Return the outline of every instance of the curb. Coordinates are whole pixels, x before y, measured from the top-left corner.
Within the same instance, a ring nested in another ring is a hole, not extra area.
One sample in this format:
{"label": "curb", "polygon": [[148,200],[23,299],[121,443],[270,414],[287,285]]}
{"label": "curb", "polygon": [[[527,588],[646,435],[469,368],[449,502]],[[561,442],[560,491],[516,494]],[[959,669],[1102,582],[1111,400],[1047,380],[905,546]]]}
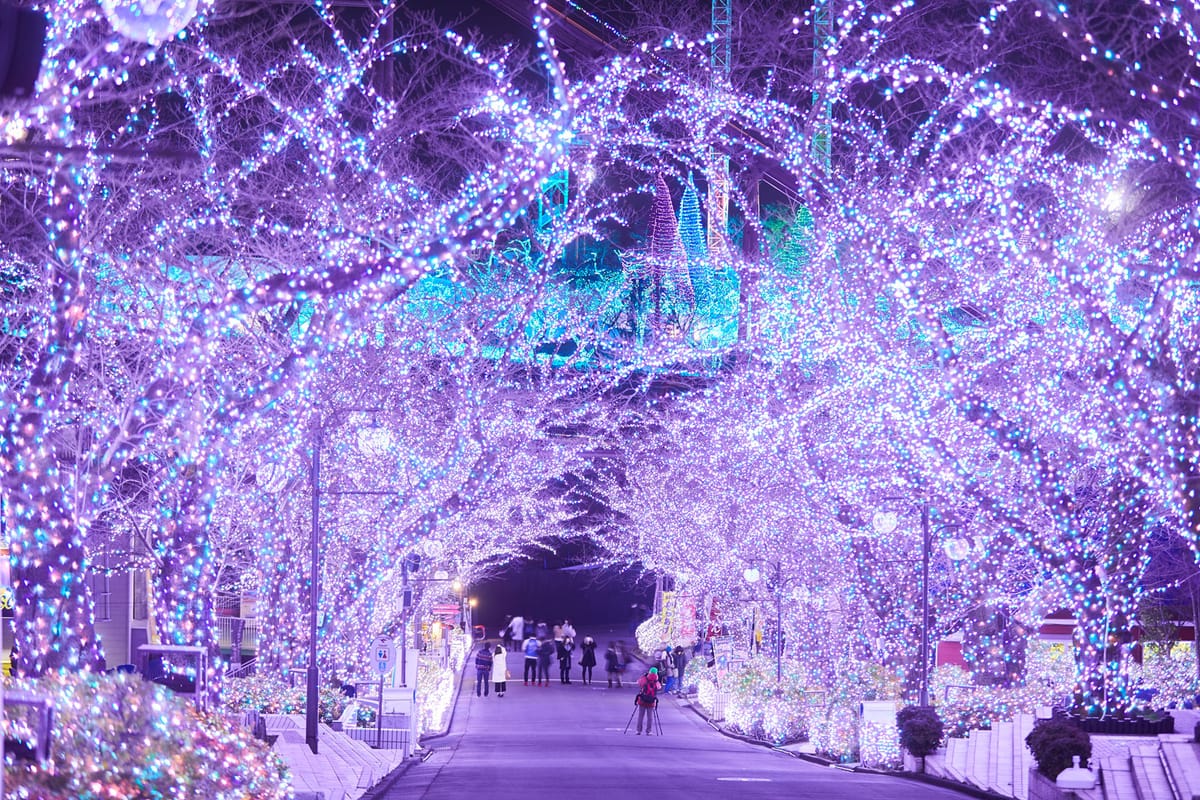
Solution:
{"label": "curb", "polygon": [[696,705],[689,702],[687,707],[720,734],[728,738],[734,739],[769,749],[776,752],[821,766],[834,767],[839,767],[838,762],[812,754],[802,753],[787,750],[767,742],[733,732],[717,724],[698,709]]}
{"label": "curb", "polygon": [[887,771],[857,766],[849,767],[833,760],[813,754],[802,753],[786,750],[767,742],[735,733],[715,723],[690,702],[686,706],[717,732],[726,737],[766,748],[779,753],[820,766],[843,770],[843,771],[894,777],[956,791],[983,800],[1011,800],[1013,798],[969,785],[927,774],[902,771]]}
{"label": "curb", "polygon": [[953,790],[983,800],[1013,800],[1010,796],[1000,794],[963,783],[925,773],[919,773],[904,771],[885,771],[859,767],[853,770],[860,773],[882,775],[900,778],[911,781]]}
{"label": "curb", "polygon": [[452,728],[457,708],[463,688],[470,661],[470,656],[474,651],[476,647],[472,647],[468,652],[462,668],[458,677],[457,686],[453,703],[451,704],[450,715],[443,730],[433,733],[426,734],[418,739],[418,746],[423,745],[427,741],[439,739],[448,735]]}
{"label": "curb", "polygon": [[468,657],[458,677],[457,686],[454,700],[451,706],[450,715],[444,730],[420,737],[417,743],[418,750],[414,751],[414,755],[404,761],[363,794],[359,800],[382,800],[383,796],[414,766],[427,760],[433,753],[432,749],[425,750],[423,747],[425,742],[447,736],[451,729],[467,671]]}

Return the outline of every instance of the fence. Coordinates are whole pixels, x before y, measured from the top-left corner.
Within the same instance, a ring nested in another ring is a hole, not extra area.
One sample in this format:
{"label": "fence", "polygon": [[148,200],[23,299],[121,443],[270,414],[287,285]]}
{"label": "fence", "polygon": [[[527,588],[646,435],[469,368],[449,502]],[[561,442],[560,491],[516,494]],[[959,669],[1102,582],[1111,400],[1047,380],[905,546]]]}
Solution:
{"label": "fence", "polygon": [[260,621],[256,618],[249,618],[217,616],[217,630],[219,646],[223,648],[232,648],[234,622],[239,621],[245,625],[242,639],[242,649],[255,649],[260,629]]}
{"label": "fence", "polygon": [[410,733],[408,729],[384,728],[380,731],[375,728],[351,727],[343,729],[343,733],[356,740],[361,741],[376,749],[408,751]]}

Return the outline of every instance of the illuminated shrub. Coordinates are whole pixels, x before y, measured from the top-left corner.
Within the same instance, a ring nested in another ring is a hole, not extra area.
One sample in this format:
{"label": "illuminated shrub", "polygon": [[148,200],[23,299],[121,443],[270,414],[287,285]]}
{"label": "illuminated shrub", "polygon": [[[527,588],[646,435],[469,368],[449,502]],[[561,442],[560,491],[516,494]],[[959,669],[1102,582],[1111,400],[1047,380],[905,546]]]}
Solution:
{"label": "illuminated shrub", "polygon": [[283,762],[247,730],[236,728],[221,714],[201,713],[168,690],[134,675],[106,675],[89,672],[10,682],[9,687],[51,697],[55,704],[52,761],[45,767],[21,763],[7,766],[4,789],[13,797],[71,798],[78,800],[123,797],[201,797],[211,800],[268,800],[290,796],[291,791]]}
{"label": "illuminated shrub", "polygon": [[1072,765],[1072,756],[1079,755],[1081,766],[1086,766],[1091,754],[1090,736],[1075,725],[1065,720],[1052,719],[1038,724],[1026,738],[1026,742],[1033,754],[1040,773],[1053,780],[1065,769]]}

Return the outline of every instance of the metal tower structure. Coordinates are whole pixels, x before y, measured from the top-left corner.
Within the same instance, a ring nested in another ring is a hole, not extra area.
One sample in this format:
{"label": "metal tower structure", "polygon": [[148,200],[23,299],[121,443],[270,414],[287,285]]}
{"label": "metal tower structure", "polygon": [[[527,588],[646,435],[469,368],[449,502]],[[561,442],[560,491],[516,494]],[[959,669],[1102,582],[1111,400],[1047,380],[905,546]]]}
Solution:
{"label": "metal tower structure", "polygon": [[829,173],[831,167],[832,103],[822,95],[818,87],[825,70],[828,49],[834,42],[833,24],[830,12],[831,0],[815,0],[812,15],[814,36],[813,41],[813,80],[814,88],[812,97],[814,118],[814,130],[812,140],[812,151],[814,159],[821,165],[825,173]]}
{"label": "metal tower structure", "polygon": [[[728,224],[729,184],[729,158],[711,148],[709,152],[707,205],[708,211],[708,249],[711,257],[724,253],[725,240]],[[711,43],[710,60],[712,82],[728,81],[731,62],[731,41],[730,37],[732,10],[732,0],[712,0],[711,30],[714,38]]]}

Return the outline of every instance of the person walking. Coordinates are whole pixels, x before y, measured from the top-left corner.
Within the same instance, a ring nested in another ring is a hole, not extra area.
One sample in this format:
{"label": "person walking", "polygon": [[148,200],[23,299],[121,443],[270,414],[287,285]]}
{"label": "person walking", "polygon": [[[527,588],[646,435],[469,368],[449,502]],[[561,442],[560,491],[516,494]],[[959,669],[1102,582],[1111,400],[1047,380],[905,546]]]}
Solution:
{"label": "person walking", "polygon": [[540,639],[544,639],[549,637],[549,629],[545,621],[537,621],[535,629],[535,635]]}
{"label": "person walking", "polygon": [[506,691],[506,685],[508,677],[507,662],[507,650],[501,645],[497,645],[493,654],[492,679],[497,698],[504,698]]}
{"label": "person walking", "polygon": [[571,684],[570,676],[572,656],[574,648],[574,641],[569,637],[564,637],[561,641],[557,643],[557,653],[560,671],[560,682],[564,684]]}
{"label": "person walking", "polygon": [[547,638],[541,641],[537,656],[537,681],[539,686],[544,686],[548,687],[550,684],[550,664],[556,653],[556,646],[553,640]]}
{"label": "person walking", "polygon": [[661,686],[659,681],[657,668],[652,667],[645,675],[638,679],[637,685],[639,692],[635,698],[635,703],[637,707],[637,720],[636,729],[637,735],[641,735],[643,728],[643,722],[645,722],[645,733],[652,736],[654,728],[654,716],[657,703],[657,696]]}
{"label": "person walking", "polygon": [[593,669],[596,664],[596,657],[595,655],[596,643],[592,637],[586,636],[581,645],[582,654],[580,659],[581,675],[582,682],[586,685],[592,684],[592,677]]}
{"label": "person walking", "polygon": [[476,696],[488,697],[489,689],[489,681],[491,680],[494,661],[492,649],[486,640],[481,643],[475,659],[475,667],[477,672],[476,685]]}
{"label": "person walking", "polygon": [[540,646],[539,642],[534,636],[530,636],[523,642],[524,662],[524,685],[529,685],[530,682],[536,680],[538,654]]}
{"label": "person walking", "polygon": [[611,641],[605,653],[606,670],[608,681],[608,688],[613,688],[613,682],[616,681],[616,688],[621,688],[620,665],[618,655],[614,645]]}
{"label": "person walking", "polygon": [[511,648],[513,639],[512,628],[512,623],[513,617],[509,617],[507,622],[502,628],[500,645],[507,651]]}
{"label": "person walking", "polygon": [[577,632],[569,619],[562,622],[562,630],[564,637],[568,637],[574,640],[577,636]]}

